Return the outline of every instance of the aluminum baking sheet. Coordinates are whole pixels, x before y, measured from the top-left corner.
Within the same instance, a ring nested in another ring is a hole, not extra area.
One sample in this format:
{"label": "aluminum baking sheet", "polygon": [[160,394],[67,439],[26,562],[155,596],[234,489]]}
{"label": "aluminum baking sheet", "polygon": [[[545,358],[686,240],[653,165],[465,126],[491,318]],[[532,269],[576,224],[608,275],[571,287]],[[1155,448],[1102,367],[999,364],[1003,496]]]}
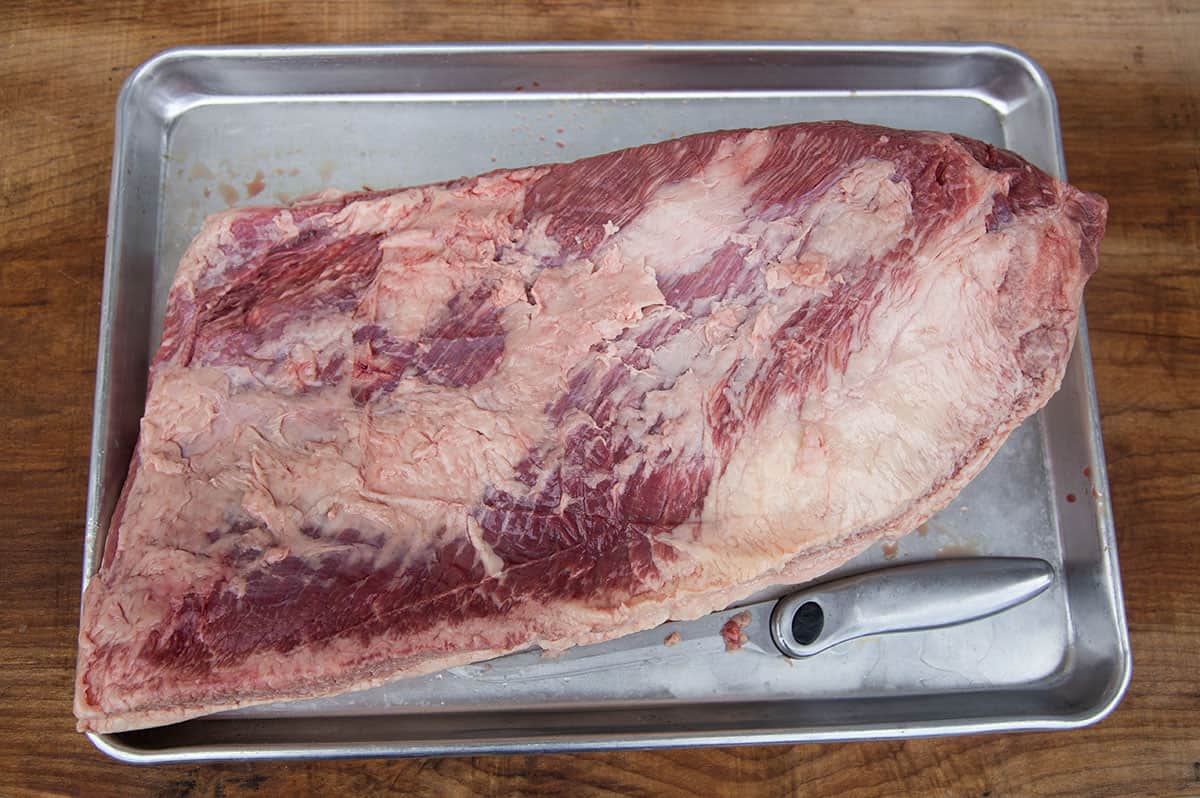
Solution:
{"label": "aluminum baking sheet", "polygon": [[[94,569],[136,438],[148,360],[158,343],[165,297],[177,262],[206,215],[233,205],[274,203],[323,189],[413,185],[508,167],[566,160],[700,131],[839,118],[961,133],[1014,150],[1053,174],[1065,175],[1055,101],[1044,72],[1020,52],[989,44],[533,44],[525,45],[213,48],[168,50],[131,75],[119,96],[87,519],[85,582]],[[1039,556],[1054,564],[1059,579],[1043,596],[1001,615],[958,627],[859,640],[802,662],[747,651],[682,660],[652,657],[639,666],[577,677],[497,682],[470,670],[453,670],[336,698],[257,707],[146,731],[89,735],[101,750],[126,761],[520,752],[899,737],[1004,730],[1071,728],[1099,720],[1117,704],[1129,679],[1130,664],[1086,329],[1081,331],[1062,389],[1046,409],[1017,429],[990,466],[945,510],[899,543],[878,545],[838,572],[953,554]]]}

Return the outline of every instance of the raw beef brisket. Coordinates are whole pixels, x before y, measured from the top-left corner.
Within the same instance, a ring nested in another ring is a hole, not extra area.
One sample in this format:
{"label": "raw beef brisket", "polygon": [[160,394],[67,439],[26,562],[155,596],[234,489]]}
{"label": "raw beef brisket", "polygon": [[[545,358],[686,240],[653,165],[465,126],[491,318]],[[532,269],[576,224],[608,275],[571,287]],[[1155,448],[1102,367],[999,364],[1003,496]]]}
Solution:
{"label": "raw beef brisket", "polygon": [[901,535],[942,507],[983,467],[1011,430],[1056,391],[1071,349],[1084,282],[1094,269],[1106,211],[1104,200],[1054,180],[1008,152],[952,135],[824,123],[703,134],[564,164],[498,172],[437,186],[319,197],[289,206],[238,209],[210,217],[178,267],[132,465],[96,573],[84,596],[76,697],[81,730],[111,731],[157,725],[246,704],[335,693],[534,646],[559,649],[706,613],[769,584],[807,580],[855,555],[883,535]]}

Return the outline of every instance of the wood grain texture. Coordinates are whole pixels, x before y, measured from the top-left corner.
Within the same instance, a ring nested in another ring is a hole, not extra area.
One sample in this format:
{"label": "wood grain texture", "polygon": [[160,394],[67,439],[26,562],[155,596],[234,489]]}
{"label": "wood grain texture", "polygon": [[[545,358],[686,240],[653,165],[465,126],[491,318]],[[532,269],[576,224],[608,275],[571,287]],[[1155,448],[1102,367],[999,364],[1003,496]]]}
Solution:
{"label": "wood grain texture", "polygon": [[[680,0],[658,3],[539,2],[535,0],[251,3],[198,0],[171,6],[121,0],[93,4],[58,1],[0,7],[0,456],[0,794],[233,796],[254,793],[469,795],[890,795],[906,792],[937,796],[1176,795],[1200,794],[1200,588],[1196,520],[1200,515],[1200,14],[1200,4],[1185,1],[1065,0],[1052,12],[1032,0],[965,2],[950,7],[934,0],[893,0],[872,4]],[[1058,93],[1072,182],[1110,198],[1110,229],[1087,298],[1135,663],[1134,680],[1125,701],[1108,720],[1082,731],[855,744],[548,756],[133,768],[109,761],[72,729],[71,698],[92,393],[115,95],[122,79],[139,63],[163,47],[194,43],[588,39],[693,39],[994,40],[1020,47],[1046,67]]]}

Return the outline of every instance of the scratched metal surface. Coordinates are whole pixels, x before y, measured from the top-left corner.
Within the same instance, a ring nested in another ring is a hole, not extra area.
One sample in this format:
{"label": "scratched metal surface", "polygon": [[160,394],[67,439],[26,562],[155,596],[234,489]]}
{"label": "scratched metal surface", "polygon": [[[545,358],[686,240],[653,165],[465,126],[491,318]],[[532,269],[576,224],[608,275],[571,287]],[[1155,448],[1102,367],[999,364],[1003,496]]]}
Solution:
{"label": "scratched metal surface", "polygon": [[[1039,69],[1020,54],[990,45],[686,45],[183,49],[157,58],[130,77],[119,103],[84,576],[91,574],[135,439],[147,360],[158,343],[166,292],[181,254],[207,215],[234,205],[276,203],[324,189],[413,185],[506,167],[565,160],[705,130],[835,118],[961,133],[1015,150],[1053,174],[1064,175],[1053,94]],[[603,670],[566,678],[484,679],[475,668],[458,669],[335,698],[256,707],[162,729],[91,737],[106,752],[130,761],[549,750],[831,739],[1076,726],[1099,719],[1117,703],[1128,679],[1129,659],[1085,329],[1059,396],[1013,434],[992,463],[946,510],[897,543],[881,544],[834,573],[942,556],[1006,555],[1043,557],[1058,571],[1056,585],[1035,600],[998,616],[957,627],[858,640],[800,662],[757,649],[683,657],[669,648],[632,668]]]}

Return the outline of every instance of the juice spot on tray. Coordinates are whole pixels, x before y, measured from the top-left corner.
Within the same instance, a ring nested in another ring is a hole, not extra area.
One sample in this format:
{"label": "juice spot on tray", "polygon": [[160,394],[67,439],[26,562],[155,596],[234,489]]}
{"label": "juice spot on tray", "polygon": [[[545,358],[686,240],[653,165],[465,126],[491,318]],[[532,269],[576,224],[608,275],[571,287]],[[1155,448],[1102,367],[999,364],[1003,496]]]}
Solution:
{"label": "juice spot on tray", "polygon": [[253,179],[245,184],[246,194],[248,198],[257,196],[264,190],[265,186],[264,174],[261,170],[257,170]]}
{"label": "juice spot on tray", "polygon": [[965,544],[947,544],[939,549],[934,556],[939,559],[946,558],[972,557],[978,555],[978,551],[976,547]]}
{"label": "juice spot on tray", "polygon": [[897,541],[893,541],[882,544],[882,551],[885,558],[890,560],[895,558],[899,553],[899,546]]}
{"label": "juice spot on tray", "polygon": [[239,197],[237,190],[232,186],[223,182],[218,184],[218,190],[222,197],[228,205],[232,206],[238,201]]}
{"label": "juice spot on tray", "polygon": [[215,176],[206,164],[198,162],[190,168],[188,175],[189,179],[211,179]]}

